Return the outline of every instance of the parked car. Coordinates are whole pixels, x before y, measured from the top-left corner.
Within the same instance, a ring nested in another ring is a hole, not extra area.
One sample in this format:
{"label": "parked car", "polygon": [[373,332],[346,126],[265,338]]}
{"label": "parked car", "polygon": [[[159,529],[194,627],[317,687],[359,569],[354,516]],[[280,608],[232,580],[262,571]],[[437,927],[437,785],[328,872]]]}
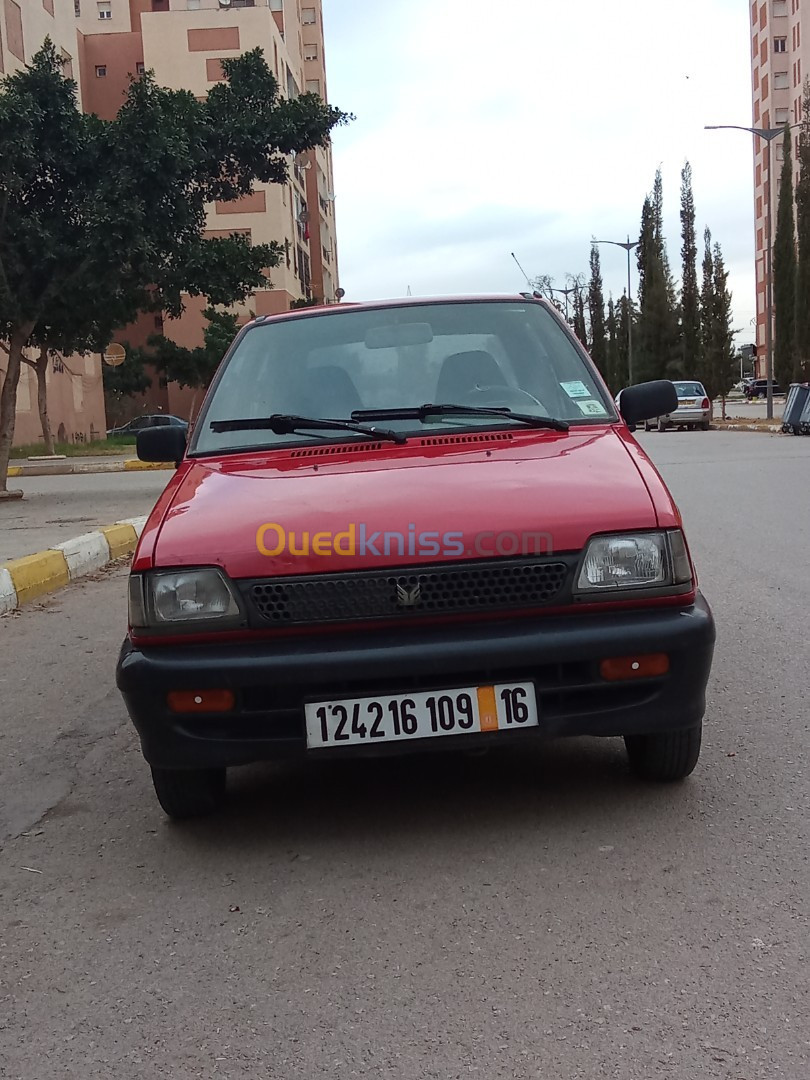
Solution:
{"label": "parked car", "polygon": [[[754,379],[747,383],[744,388],[744,392],[747,399],[751,400],[759,398],[763,399],[767,397],[768,380],[766,379]],[[774,381],[772,384],[772,392],[773,396],[784,396],[785,390]]]}
{"label": "parked car", "polygon": [[297,311],[256,319],[240,331],[214,378],[187,447],[180,428],[162,427],[138,432],[137,451],[142,460],[180,462],[143,529],[129,580],[129,624],[116,675],[164,810],[178,819],[211,812],[224,797],[227,769],[259,761],[504,747],[561,736],[624,737],[630,767],[642,779],[680,781],[696,766],[715,635],[710,608],[700,592],[677,505],[627,427],[675,410],[678,401],[670,381],[643,384],[623,390],[619,415],[594,364],[559,315],[543,300],[511,296],[377,302]]}
{"label": "parked car", "polygon": [[677,395],[677,407],[673,412],[644,423],[645,430],[649,430],[655,425],[660,432],[670,427],[683,427],[689,430],[709,430],[713,413],[712,404],[701,382],[691,380],[674,380],[673,384]]}
{"label": "parked car", "polygon": [[189,426],[188,421],[176,416],[165,414],[147,414],[138,416],[123,424],[112,428],[107,431],[107,437],[114,436],[133,434],[148,428],[172,426],[187,432]]}

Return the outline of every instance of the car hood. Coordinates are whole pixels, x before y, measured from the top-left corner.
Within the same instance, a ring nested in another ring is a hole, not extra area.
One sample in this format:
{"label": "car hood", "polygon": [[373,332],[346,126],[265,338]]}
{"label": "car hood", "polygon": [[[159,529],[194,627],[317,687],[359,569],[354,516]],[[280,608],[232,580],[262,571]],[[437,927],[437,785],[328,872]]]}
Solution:
{"label": "car hood", "polygon": [[608,426],[562,432],[493,433],[415,440],[403,447],[353,445],[351,450],[330,446],[186,460],[177,472],[145,530],[138,562],[157,566],[220,565],[234,578],[314,573],[551,551],[579,551],[593,533],[654,528],[658,523],[655,506],[636,460],[638,449],[620,429]]}

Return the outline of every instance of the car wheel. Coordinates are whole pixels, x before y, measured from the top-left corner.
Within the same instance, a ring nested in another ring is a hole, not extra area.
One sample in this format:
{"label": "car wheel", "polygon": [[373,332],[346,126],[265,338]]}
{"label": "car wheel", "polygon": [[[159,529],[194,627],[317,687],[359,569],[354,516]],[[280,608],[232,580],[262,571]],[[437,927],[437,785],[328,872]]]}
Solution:
{"label": "car wheel", "polygon": [[651,431],[651,426],[649,421],[645,421],[644,424],[644,431],[647,432]]}
{"label": "car wheel", "polygon": [[688,729],[653,734],[625,736],[625,743],[631,770],[641,779],[664,783],[680,781],[690,775],[698,762],[701,747],[702,725]]}
{"label": "car wheel", "polygon": [[169,817],[179,820],[205,816],[214,812],[221,806],[224,798],[226,782],[226,768],[177,770],[152,767],[151,771],[155,792],[162,808]]}
{"label": "car wheel", "polygon": [[666,431],[667,426],[665,420],[659,419],[657,423],[657,428],[658,432],[662,432]]}
{"label": "car wheel", "polygon": [[700,426],[701,430],[706,431],[710,430],[710,419],[702,421]]}

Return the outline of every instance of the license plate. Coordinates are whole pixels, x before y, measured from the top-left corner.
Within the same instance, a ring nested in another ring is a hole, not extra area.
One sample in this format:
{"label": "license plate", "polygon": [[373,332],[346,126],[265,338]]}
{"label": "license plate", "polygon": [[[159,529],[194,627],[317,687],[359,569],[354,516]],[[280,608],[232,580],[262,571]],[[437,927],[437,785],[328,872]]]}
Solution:
{"label": "license plate", "polygon": [[695,400],[681,400],[679,403],[679,407],[687,408],[694,407],[696,403]]}
{"label": "license plate", "polygon": [[306,704],[307,745],[311,749],[357,745],[373,745],[377,743],[486,732],[512,731],[539,726],[535,691],[533,684],[500,684],[492,686],[470,687],[448,690],[310,703]]}

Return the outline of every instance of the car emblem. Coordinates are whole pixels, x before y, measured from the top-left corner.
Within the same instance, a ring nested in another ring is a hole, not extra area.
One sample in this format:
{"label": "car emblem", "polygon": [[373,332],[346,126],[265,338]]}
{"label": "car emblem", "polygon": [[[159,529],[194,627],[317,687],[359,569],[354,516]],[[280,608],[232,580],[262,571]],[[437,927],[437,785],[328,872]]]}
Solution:
{"label": "car emblem", "polygon": [[396,597],[397,603],[400,607],[411,608],[418,606],[421,602],[421,585],[417,584],[411,587],[400,585],[396,585]]}

